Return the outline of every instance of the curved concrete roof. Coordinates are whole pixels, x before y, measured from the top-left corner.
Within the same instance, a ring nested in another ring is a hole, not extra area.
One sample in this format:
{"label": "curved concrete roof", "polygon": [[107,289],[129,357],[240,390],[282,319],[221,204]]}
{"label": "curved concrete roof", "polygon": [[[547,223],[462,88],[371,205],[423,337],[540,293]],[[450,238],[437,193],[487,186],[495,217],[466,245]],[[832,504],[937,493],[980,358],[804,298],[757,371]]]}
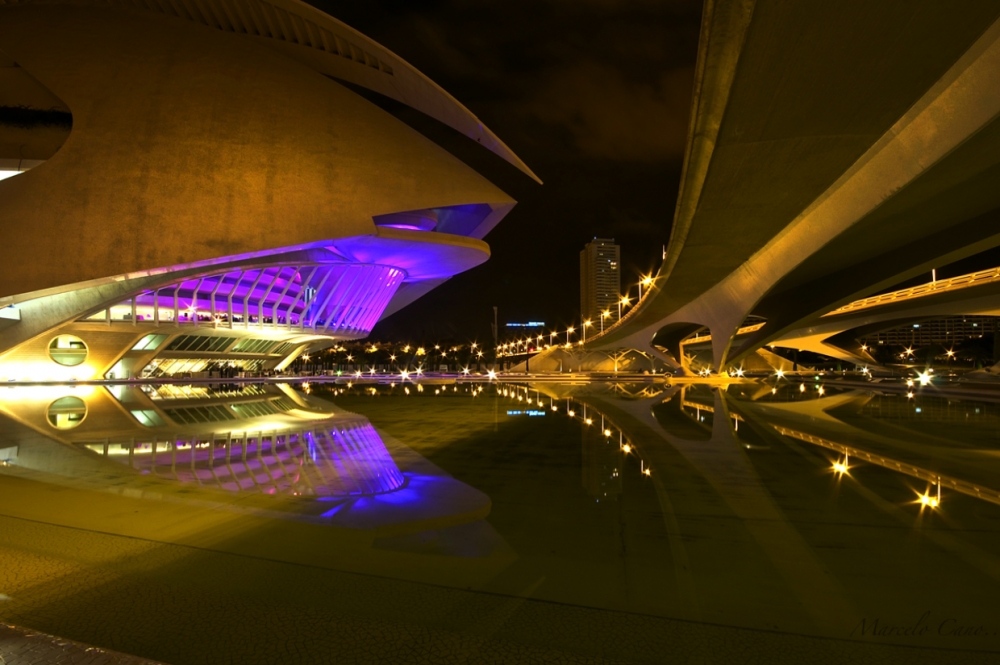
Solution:
{"label": "curved concrete roof", "polygon": [[[297,0],[197,0],[191,3],[172,0],[105,0],[92,5],[158,13],[191,21],[225,32],[240,35],[280,52],[321,73],[377,92],[414,108],[451,127],[495,153],[535,180],[541,182],[525,163],[473,114],[452,96],[404,60],[364,35],[320,10]],[[27,4],[27,0],[0,0],[0,5]]]}
{"label": "curved concrete roof", "polygon": [[[28,293],[91,280],[285,247],[304,246],[337,238],[377,234],[372,217],[396,212],[486,203],[502,215],[514,201],[452,155],[345,87],[294,60],[238,36],[147,11],[74,3],[25,3],[0,9],[0,47],[73,111],[73,131],[52,159],[28,172],[0,182],[0,222],[8,255],[0,265],[0,297]],[[393,76],[366,65],[373,75]]]}

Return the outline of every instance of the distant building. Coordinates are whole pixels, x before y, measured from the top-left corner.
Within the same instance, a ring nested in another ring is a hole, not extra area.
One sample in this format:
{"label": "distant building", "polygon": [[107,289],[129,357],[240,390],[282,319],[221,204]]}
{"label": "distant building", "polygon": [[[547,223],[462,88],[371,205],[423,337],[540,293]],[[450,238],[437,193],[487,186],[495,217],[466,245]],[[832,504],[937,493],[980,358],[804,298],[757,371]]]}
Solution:
{"label": "distant building", "polygon": [[998,317],[970,315],[947,317],[910,324],[868,335],[860,339],[861,342],[872,346],[879,345],[901,346],[937,344],[948,345],[960,343],[967,340],[981,338],[986,334],[993,334],[996,330]]}
{"label": "distant building", "polygon": [[604,323],[611,323],[617,320],[618,314],[617,301],[621,292],[620,263],[620,247],[614,243],[614,239],[595,238],[580,252],[581,315],[584,320],[591,319],[598,327],[602,311],[608,310],[612,314]]}

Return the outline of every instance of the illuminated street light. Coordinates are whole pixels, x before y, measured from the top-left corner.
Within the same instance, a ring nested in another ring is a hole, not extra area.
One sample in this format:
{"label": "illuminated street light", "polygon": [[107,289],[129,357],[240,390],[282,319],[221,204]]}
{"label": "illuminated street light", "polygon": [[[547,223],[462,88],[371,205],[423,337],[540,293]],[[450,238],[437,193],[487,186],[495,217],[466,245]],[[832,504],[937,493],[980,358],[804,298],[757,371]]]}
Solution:
{"label": "illuminated street light", "polygon": [[583,330],[583,341],[587,340],[586,339],[586,331],[592,324],[592,320],[588,319],[584,321],[583,322],[582,326]]}
{"label": "illuminated street light", "polygon": [[642,301],[642,287],[644,286],[649,287],[653,282],[653,277],[648,275],[643,277],[643,278],[639,283],[639,300]]}
{"label": "illuminated street light", "polygon": [[610,316],[611,314],[610,310],[604,310],[601,314],[601,332],[603,333],[604,320]]}
{"label": "illuminated street light", "polygon": [[566,341],[568,347],[570,343],[570,341],[569,337],[571,333],[575,332],[575,328],[571,326],[569,327],[568,327],[566,332],[567,336]]}
{"label": "illuminated street light", "polygon": [[630,305],[630,298],[626,295],[622,296],[618,302],[618,320],[620,321],[622,317],[622,307]]}

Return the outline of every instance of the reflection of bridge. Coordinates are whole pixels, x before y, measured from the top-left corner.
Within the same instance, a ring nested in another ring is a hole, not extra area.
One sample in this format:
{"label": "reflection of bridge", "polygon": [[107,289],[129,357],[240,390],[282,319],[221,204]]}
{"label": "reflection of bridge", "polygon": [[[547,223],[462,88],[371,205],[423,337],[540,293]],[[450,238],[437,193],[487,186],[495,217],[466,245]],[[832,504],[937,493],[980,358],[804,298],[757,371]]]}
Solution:
{"label": "reflection of bridge", "polygon": [[[961,270],[947,267],[1000,245],[1000,93],[992,83],[1000,76],[1000,8],[982,5],[969,12],[886,3],[788,4],[723,0],[706,6],[686,161],[667,256],[647,295],[626,318],[585,345],[592,349],[636,348],[660,353],[677,365],[682,340],[707,329],[716,372],[735,365],[767,344],[785,345],[863,361],[851,333],[863,327],[957,313],[966,314],[1000,311],[996,271],[986,271],[881,295],[876,295],[937,268],[942,274]],[[757,330],[740,329],[751,314],[767,321]]]}
{"label": "reflection of bridge", "polygon": [[[679,605],[704,617],[723,607],[736,614],[721,590],[736,589],[756,607],[776,607],[776,598],[793,598],[797,614],[784,615],[782,626],[845,626],[875,598],[882,608],[889,596],[906,605],[891,582],[901,547],[953,580],[935,579],[920,588],[923,599],[951,597],[957,578],[995,582],[997,557],[975,545],[958,524],[995,533],[995,528],[977,515],[993,512],[969,502],[1000,503],[1000,496],[982,459],[993,453],[951,438],[939,438],[930,432],[896,438],[871,426],[878,421],[862,415],[873,398],[856,392],[837,393],[789,402],[789,395],[773,397],[769,386],[736,385],[711,391],[702,386],[681,386],[644,401],[619,401],[600,394],[581,394],[578,398],[625,430],[625,436],[639,442],[639,452],[655,470],[652,476],[670,541]],[[920,402],[933,423],[952,406],[933,399]],[[948,529],[924,529],[927,509],[944,512]],[[694,428],[687,404],[696,405],[706,418]],[[847,476],[841,476],[834,464],[849,455]],[[944,491],[943,503],[935,505],[938,486]],[[991,424],[996,414],[974,416]],[[797,387],[789,386],[796,400],[800,399]],[[915,529],[919,529],[921,543],[914,542]],[[781,574],[764,580],[772,569]]]}

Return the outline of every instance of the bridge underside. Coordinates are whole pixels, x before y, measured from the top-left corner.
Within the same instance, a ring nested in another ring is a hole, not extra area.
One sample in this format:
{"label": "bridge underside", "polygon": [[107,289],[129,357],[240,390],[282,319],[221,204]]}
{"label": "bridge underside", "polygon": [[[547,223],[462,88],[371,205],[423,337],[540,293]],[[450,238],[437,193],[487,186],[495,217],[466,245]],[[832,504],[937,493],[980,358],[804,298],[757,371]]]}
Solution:
{"label": "bridge underside", "polygon": [[[993,84],[1000,75],[1000,3],[977,3],[960,12],[930,2],[895,6],[888,3],[781,3],[774,0],[721,0],[707,4],[700,47],[692,125],[683,180],[666,260],[645,298],[617,325],[588,341],[588,349],[660,347],[679,361],[679,342],[698,328],[709,333],[715,371],[739,364],[767,345],[822,346],[828,356],[863,359],[851,345],[849,330],[892,318],[923,317],[996,310],[993,306],[969,304],[967,296],[943,295],[903,313],[890,308],[848,318],[826,315],[856,300],[890,289],[922,274],[1000,246],[1000,90]],[[736,338],[749,315],[766,318],[765,326]]]}

